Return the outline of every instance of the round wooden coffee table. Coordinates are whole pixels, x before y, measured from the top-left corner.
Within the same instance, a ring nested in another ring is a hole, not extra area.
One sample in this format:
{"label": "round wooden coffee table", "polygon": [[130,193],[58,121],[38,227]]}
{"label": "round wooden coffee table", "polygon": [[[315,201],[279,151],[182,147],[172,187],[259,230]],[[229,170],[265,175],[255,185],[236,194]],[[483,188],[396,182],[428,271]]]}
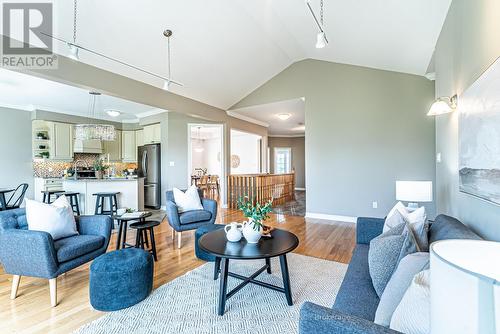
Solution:
{"label": "round wooden coffee table", "polygon": [[[231,242],[226,239],[225,231],[223,229],[211,232],[202,236],[199,240],[199,247],[203,250],[215,256],[214,275],[214,281],[220,276],[220,285],[218,307],[218,315],[224,315],[226,300],[231,297],[249,283],[254,284],[280,292],[285,294],[288,305],[293,305],[286,254],[292,251],[298,246],[299,242],[297,236],[290,232],[278,229],[271,231],[272,238],[268,238],[262,237],[257,244],[250,244],[243,238],[238,242]],[[246,277],[235,273],[229,272],[229,259],[248,260],[265,259],[265,265],[249,277]],[[283,281],[283,288],[261,281],[255,279],[266,270],[269,275],[271,272],[271,266],[270,259],[274,257],[279,257]],[[227,294],[227,284],[228,276],[234,277],[243,281],[231,291]]]}

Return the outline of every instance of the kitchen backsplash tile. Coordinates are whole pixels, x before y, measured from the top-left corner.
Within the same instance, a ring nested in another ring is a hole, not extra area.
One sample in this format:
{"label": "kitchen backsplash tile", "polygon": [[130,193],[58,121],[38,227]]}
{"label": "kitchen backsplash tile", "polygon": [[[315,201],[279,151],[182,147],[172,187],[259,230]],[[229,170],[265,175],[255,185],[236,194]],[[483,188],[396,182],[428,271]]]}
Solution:
{"label": "kitchen backsplash tile", "polygon": [[[73,166],[74,162],[59,162],[51,160],[33,160],[33,166],[34,176],[47,178],[48,177],[62,177],[65,169],[67,169]],[[95,160],[101,156],[98,154],[74,153],[74,161],[80,160],[79,167],[83,165],[88,164],[88,166],[92,167]],[[124,170],[130,168],[137,168],[137,163],[123,163],[117,162],[115,163],[110,163],[110,166],[115,168],[116,172],[120,173]]]}

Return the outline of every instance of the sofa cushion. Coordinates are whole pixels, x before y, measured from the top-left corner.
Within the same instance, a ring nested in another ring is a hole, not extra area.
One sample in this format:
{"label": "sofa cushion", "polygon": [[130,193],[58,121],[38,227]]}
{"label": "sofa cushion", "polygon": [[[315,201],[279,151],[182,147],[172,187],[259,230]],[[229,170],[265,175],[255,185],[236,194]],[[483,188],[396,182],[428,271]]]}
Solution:
{"label": "sofa cushion", "polygon": [[66,196],[61,196],[51,204],[42,203],[28,199],[25,200],[26,206],[26,214],[29,230],[42,231],[50,234],[54,240],[76,235],[78,234],[74,214],[72,208],[67,199]]}
{"label": "sofa cushion", "polygon": [[468,227],[462,223],[458,220],[452,217],[444,215],[440,215],[436,217],[435,222],[431,225],[429,233],[429,243],[431,243],[439,240],[454,239],[473,239],[478,240],[482,239]]}
{"label": "sofa cushion", "polygon": [[407,222],[395,227],[375,238],[370,242],[369,257],[368,255],[369,270],[374,288],[378,295],[381,296],[394,271],[397,267],[401,259],[407,255],[417,251],[417,242],[412,230]]}
{"label": "sofa cushion", "polygon": [[192,185],[184,192],[176,188],[173,188],[173,192],[176,205],[179,213],[190,211],[199,210],[203,210],[203,206],[202,206],[198,190],[196,186]]}
{"label": "sofa cushion", "polygon": [[194,210],[190,211],[184,212],[183,213],[179,215],[180,224],[183,225],[199,222],[204,221],[210,220],[212,216],[211,212],[204,210]]}
{"label": "sofa cushion", "polygon": [[373,286],[368,267],[368,254],[369,246],[365,244],[358,244],[354,250],[350,263],[333,306],[333,309],[348,315],[356,316],[370,321],[374,320],[376,310],[379,302],[379,298]]}
{"label": "sofa cushion", "polygon": [[396,270],[389,281],[380,299],[375,316],[375,323],[388,327],[390,323],[393,314],[411,283],[415,275],[424,270],[429,268],[429,264],[430,260],[428,252],[419,252],[408,255],[401,260]]}
{"label": "sofa cushion", "polygon": [[57,240],[53,243],[57,254],[57,258],[60,263],[68,261],[76,258],[96,250],[103,246],[105,241],[105,238],[101,236],[91,235],[77,235]]}
{"label": "sofa cushion", "polygon": [[395,310],[390,323],[390,328],[402,333],[413,334],[426,334],[431,333],[431,318],[430,320],[431,314],[430,279],[430,270],[425,270],[415,275],[410,286],[405,293],[400,303]]}

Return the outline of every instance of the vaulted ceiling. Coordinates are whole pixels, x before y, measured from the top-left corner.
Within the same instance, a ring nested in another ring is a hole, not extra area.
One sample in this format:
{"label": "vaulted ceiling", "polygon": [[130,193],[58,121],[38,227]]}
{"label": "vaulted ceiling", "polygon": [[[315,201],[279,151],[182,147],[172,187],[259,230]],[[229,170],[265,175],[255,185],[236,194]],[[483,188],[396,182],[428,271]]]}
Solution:
{"label": "vaulted ceiling", "polygon": [[[167,74],[167,53],[166,40],[162,33],[165,28],[173,29],[172,46],[172,79],[183,83],[184,87],[171,86],[173,92],[220,108],[227,109],[292,63],[305,58],[311,58],[423,75],[429,63],[451,0],[325,0],[325,27],[330,43],[325,49],[314,49],[317,28],[303,0],[144,0],[140,1],[100,0],[79,0],[78,5],[78,44],[164,76]],[[84,62],[161,87],[164,83],[159,79],[81,51],[81,58]],[[70,41],[73,34],[73,1],[57,1],[55,5],[56,35]],[[315,11],[319,12],[319,0],[310,0]],[[67,50],[61,42],[56,51],[64,55]]]}

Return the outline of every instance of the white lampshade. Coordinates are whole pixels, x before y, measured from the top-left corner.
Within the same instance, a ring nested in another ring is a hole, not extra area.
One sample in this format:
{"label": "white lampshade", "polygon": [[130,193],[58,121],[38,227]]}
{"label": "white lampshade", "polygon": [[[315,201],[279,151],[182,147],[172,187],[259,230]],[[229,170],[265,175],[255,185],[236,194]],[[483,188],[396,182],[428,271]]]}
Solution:
{"label": "white lampshade", "polygon": [[419,202],[432,202],[433,198],[432,181],[396,181],[396,198],[398,201]]}
{"label": "white lampshade", "polygon": [[433,243],[430,248],[431,314],[431,334],[451,333],[456,334],[500,334],[500,243],[496,242],[479,240],[444,240]]}
{"label": "white lampshade", "polygon": [[453,111],[453,110],[448,103],[444,101],[438,100],[433,103],[427,115],[430,116],[434,116],[449,113]]}

